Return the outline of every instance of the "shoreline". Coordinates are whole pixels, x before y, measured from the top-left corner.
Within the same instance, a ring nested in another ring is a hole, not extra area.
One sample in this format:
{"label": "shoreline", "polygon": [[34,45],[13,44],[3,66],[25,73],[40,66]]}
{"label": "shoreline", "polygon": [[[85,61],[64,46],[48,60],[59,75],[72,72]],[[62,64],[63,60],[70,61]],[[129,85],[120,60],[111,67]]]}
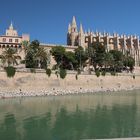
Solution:
{"label": "shoreline", "polygon": [[133,78],[133,75],[129,75],[113,76],[109,75],[103,76],[98,77],[94,75],[78,75],[78,79],[76,79],[74,74],[67,74],[66,78],[62,79],[54,74],[53,74],[49,77],[44,73],[24,73],[18,72],[15,76],[14,78],[8,78],[5,73],[6,72],[0,72],[1,76],[0,77],[0,99],[7,98],[26,97],[47,96],[74,95],[98,93],[102,92],[105,93],[119,91],[130,91],[140,89],[140,76],[135,76],[137,77]]}
{"label": "shoreline", "polygon": [[98,90],[92,89],[74,89],[70,90],[58,89],[45,90],[29,91],[22,91],[24,90],[17,91],[17,90],[9,92],[10,91],[0,91],[0,99],[19,98],[28,97],[41,97],[58,96],[64,96],[69,95],[67,96],[74,95],[86,95],[97,94],[112,93],[110,94],[117,92],[124,92],[122,91],[128,92],[126,91],[140,90],[140,88],[134,87],[131,88],[118,88],[106,89],[102,88]]}

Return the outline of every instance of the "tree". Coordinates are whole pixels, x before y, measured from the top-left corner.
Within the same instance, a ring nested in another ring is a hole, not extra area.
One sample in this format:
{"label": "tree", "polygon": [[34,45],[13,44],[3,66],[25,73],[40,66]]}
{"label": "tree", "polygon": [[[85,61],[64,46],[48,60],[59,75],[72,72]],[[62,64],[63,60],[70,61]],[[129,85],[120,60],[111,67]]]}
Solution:
{"label": "tree", "polygon": [[29,45],[29,41],[24,40],[23,42],[22,40],[22,45],[25,50],[26,50],[26,49]]}
{"label": "tree", "polygon": [[78,63],[75,57],[75,53],[68,51],[69,52],[65,52],[63,60],[63,68],[66,69],[73,70],[77,68],[77,65]]}
{"label": "tree", "polygon": [[43,68],[46,69],[47,67],[48,55],[47,51],[43,48],[39,48],[37,52],[34,57],[36,58],[37,61],[38,59],[38,66],[39,68]]}
{"label": "tree", "polygon": [[123,53],[117,50],[110,50],[109,53],[111,53],[113,56],[114,61],[113,68],[113,69],[116,73],[116,71],[121,72],[121,71],[123,68],[123,61],[124,57]]}
{"label": "tree", "polygon": [[93,65],[95,72],[97,69],[97,65],[98,67],[98,68],[102,68],[104,64],[105,51],[105,47],[100,43],[96,43],[92,44],[90,47],[89,45],[88,51],[89,59],[91,59],[91,64]]}
{"label": "tree", "polygon": [[125,56],[124,59],[123,63],[125,67],[125,68],[129,67],[129,70],[132,72],[134,68],[135,64],[135,62],[134,58],[133,58],[130,56]]}
{"label": "tree", "polygon": [[21,57],[17,54],[17,50],[13,48],[9,47],[11,48],[6,49],[2,54],[1,56],[0,54],[0,59],[1,59],[4,66],[4,68],[7,74],[7,76],[11,78],[12,76],[13,78],[16,72],[15,67],[14,69],[14,65],[18,65],[18,64],[17,60],[21,60]]}
{"label": "tree", "polygon": [[9,48],[4,51],[3,52],[1,56],[0,54],[0,59],[1,59],[4,66],[11,66],[18,65],[18,61],[16,60],[21,60],[21,57],[17,54],[17,50],[13,48],[9,47],[11,48]]}
{"label": "tree", "polygon": [[80,46],[77,47],[79,48],[75,49],[75,58],[77,62],[78,66],[77,67],[81,69],[79,70],[83,69],[83,66],[88,58],[88,56],[87,55],[85,50],[84,52],[84,49]]}
{"label": "tree", "polygon": [[58,67],[62,66],[63,60],[65,53],[65,48],[61,46],[56,46],[58,47],[53,47],[50,52],[51,52],[52,55],[57,63]]}
{"label": "tree", "polygon": [[107,68],[113,67],[114,63],[114,59],[112,54],[108,52],[106,54],[105,52],[104,61],[104,66],[106,71],[106,67]]}
{"label": "tree", "polygon": [[43,48],[39,47],[39,43],[40,44],[38,40],[34,40],[34,42],[33,40],[29,46],[28,45],[26,49],[26,53],[25,60],[27,69],[28,68],[42,68],[46,69],[47,67],[48,54],[46,50]]}

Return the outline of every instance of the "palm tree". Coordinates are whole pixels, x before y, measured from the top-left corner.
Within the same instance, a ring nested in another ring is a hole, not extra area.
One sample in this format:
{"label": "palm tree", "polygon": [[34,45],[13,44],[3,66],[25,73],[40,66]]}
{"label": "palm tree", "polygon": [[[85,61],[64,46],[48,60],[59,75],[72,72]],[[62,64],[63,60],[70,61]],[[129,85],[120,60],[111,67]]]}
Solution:
{"label": "palm tree", "polygon": [[47,67],[48,57],[49,56],[47,52],[44,48],[39,48],[37,52],[34,56],[34,60],[37,60],[38,62],[38,67],[41,68],[46,68]]}
{"label": "palm tree", "polygon": [[21,41],[23,42],[21,43],[23,48],[24,48],[25,52],[26,50],[29,45],[29,41],[23,40],[25,41]]}
{"label": "palm tree", "polygon": [[7,74],[7,77],[12,78],[10,77],[14,77],[14,76],[16,72],[16,71],[14,67],[15,64],[18,65],[17,59],[18,61],[18,59],[21,60],[21,57],[17,54],[17,50],[13,48],[9,47],[11,48],[6,49],[2,54],[1,56],[0,54],[0,59],[1,59],[5,70]]}
{"label": "palm tree", "polygon": [[32,41],[29,45],[28,45],[26,49],[25,56],[26,67],[29,68],[39,68],[37,67],[41,68],[45,68],[46,69],[49,58],[49,54],[48,53],[44,48],[39,46],[39,41],[37,40]]}
{"label": "palm tree", "polygon": [[18,61],[16,60],[21,60],[21,57],[17,54],[17,50],[10,47],[11,48],[9,48],[4,51],[3,52],[1,56],[0,54],[0,59],[1,59],[4,66],[14,66],[15,64],[18,65]]}

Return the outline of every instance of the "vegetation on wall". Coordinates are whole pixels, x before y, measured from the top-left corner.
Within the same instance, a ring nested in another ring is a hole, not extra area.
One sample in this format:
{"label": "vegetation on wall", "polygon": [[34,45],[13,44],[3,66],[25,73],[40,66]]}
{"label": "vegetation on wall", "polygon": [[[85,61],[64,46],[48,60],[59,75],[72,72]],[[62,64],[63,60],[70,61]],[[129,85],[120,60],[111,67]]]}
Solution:
{"label": "vegetation on wall", "polygon": [[46,74],[48,75],[49,78],[51,75],[51,69],[47,68],[46,70]]}
{"label": "vegetation on wall", "polygon": [[59,75],[60,73],[60,78],[63,79],[66,77],[67,73],[66,69],[60,68]]}
{"label": "vegetation on wall", "polygon": [[4,68],[6,72],[7,76],[7,77],[11,78],[15,76],[16,70],[13,66],[9,66]]}

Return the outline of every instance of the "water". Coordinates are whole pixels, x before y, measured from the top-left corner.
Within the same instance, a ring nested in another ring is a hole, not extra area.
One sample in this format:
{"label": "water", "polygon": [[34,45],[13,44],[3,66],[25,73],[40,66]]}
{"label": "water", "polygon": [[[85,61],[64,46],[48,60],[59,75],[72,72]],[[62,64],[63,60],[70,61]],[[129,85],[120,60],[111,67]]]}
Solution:
{"label": "water", "polygon": [[0,140],[73,140],[97,138],[111,138],[136,137],[140,136],[140,96],[139,91],[133,91],[131,94],[130,90],[128,93],[106,93],[102,94],[69,96],[47,97],[40,97],[16,99],[12,99],[0,100]]}

